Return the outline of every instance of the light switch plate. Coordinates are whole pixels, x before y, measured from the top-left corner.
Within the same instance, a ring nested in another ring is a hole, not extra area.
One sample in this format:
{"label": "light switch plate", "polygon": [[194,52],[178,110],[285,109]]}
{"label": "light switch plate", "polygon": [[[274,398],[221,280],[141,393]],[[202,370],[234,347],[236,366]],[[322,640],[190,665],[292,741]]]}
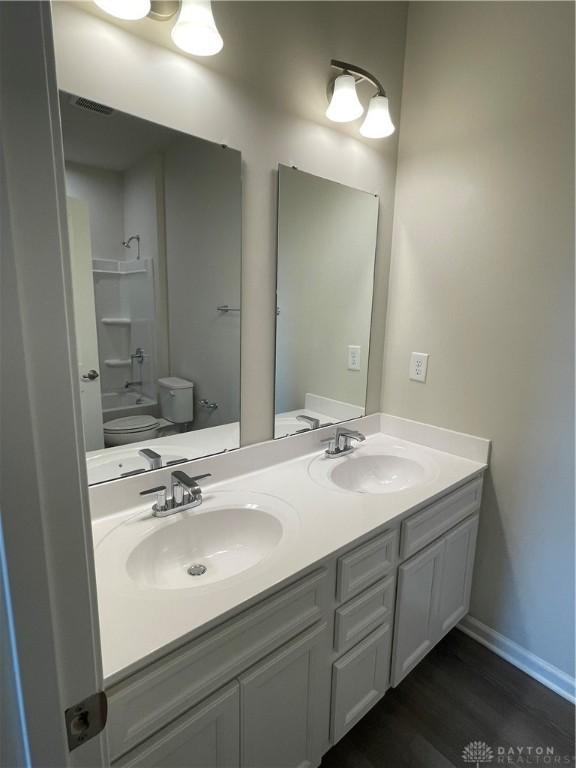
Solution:
{"label": "light switch plate", "polygon": [[414,381],[425,383],[427,374],[427,369],[429,353],[412,352],[411,356],[409,370],[409,378]]}
{"label": "light switch plate", "polygon": [[360,371],[361,367],[361,347],[357,345],[348,345],[348,370],[355,371]]}

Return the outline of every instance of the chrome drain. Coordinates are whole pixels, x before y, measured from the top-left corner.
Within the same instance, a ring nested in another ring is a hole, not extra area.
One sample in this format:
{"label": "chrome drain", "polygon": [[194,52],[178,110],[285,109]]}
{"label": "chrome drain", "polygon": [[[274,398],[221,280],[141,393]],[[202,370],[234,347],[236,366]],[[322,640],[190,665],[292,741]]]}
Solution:
{"label": "chrome drain", "polygon": [[193,564],[187,569],[187,573],[192,576],[200,576],[206,573],[207,569],[206,565],[200,564]]}

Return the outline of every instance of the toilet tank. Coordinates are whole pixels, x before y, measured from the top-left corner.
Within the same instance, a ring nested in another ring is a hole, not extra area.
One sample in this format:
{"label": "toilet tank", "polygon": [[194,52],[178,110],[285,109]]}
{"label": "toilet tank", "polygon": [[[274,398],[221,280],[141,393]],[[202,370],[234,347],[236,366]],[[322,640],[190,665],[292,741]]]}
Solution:
{"label": "toilet tank", "polygon": [[194,414],[193,401],[194,383],[178,377],[167,377],[158,379],[160,408],[162,417],[171,422],[179,424],[188,423],[193,421]]}

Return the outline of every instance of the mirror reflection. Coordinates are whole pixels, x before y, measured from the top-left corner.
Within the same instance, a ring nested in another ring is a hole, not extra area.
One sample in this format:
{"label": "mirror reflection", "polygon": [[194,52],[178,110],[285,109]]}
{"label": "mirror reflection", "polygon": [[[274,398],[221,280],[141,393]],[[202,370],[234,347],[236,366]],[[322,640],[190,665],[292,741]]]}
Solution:
{"label": "mirror reflection", "polygon": [[278,308],[276,341],[275,436],[279,437],[365,415],[365,411],[378,209],[378,197],[286,166],[279,166],[277,300]]}
{"label": "mirror reflection", "polygon": [[239,446],[241,214],[241,153],[185,134],[64,92],[60,96],[64,147],[74,306],[83,422],[89,482],[96,483]]}

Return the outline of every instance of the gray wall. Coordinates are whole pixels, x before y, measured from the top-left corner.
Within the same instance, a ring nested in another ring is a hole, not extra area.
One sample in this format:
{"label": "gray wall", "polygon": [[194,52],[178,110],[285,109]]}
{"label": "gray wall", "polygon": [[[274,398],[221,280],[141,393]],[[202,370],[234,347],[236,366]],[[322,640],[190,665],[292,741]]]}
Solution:
{"label": "gray wall", "polygon": [[[281,412],[304,408],[306,392],[365,407],[378,208],[378,201],[375,196],[282,166],[279,172],[278,257],[278,276],[277,295],[280,314],[277,319],[276,411]],[[361,370],[347,370],[347,345],[361,346]]]}
{"label": "gray wall", "polygon": [[[574,81],[574,5],[567,3],[444,3],[411,4],[409,16],[382,400],[383,411],[491,438],[493,442],[491,471],[486,486],[471,612],[474,617],[566,673],[574,673],[574,500],[573,259]],[[431,353],[426,385],[408,381],[409,353],[414,350]]]}
{"label": "gray wall", "polygon": [[[241,258],[241,223],[242,201],[240,153],[213,144],[184,137],[171,144],[164,156],[165,182],[166,240],[170,360],[170,375],[191,380],[195,385],[194,392],[195,408],[193,428],[200,429],[238,421],[240,401],[240,316],[238,312],[220,313],[216,307],[226,304],[234,308],[240,308]],[[201,398],[218,403],[218,409],[212,412],[199,406]]]}
{"label": "gray wall", "polygon": [[[244,444],[272,437],[275,317],[276,215],[276,171],[278,163],[297,166],[302,170],[378,194],[380,202],[373,331],[368,382],[368,410],[379,409],[386,297],[396,165],[397,134],[380,143],[359,139],[356,125],[334,130],[323,115],[326,105],[326,83],[331,73],[329,62],[334,57],[357,62],[379,74],[391,99],[393,118],[398,124],[407,8],[405,3],[364,3],[360,14],[357,2],[247,2],[217,3],[215,11],[224,38],[230,42],[214,60],[199,62],[133,35],[66,2],[54,2],[53,11],[59,87],[208,140],[240,149],[243,161],[243,195],[241,435]],[[145,21],[137,23],[139,34],[169,39],[169,26]],[[96,9],[90,2],[85,8]]]}

